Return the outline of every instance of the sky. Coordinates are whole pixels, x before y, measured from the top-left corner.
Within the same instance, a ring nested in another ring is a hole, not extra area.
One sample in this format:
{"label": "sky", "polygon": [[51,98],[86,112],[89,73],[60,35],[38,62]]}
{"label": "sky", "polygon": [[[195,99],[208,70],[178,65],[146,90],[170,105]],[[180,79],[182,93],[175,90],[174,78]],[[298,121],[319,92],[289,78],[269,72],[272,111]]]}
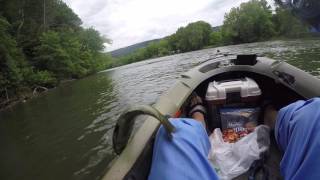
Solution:
{"label": "sky", "polygon": [[104,36],[112,40],[112,44],[110,45],[106,44],[106,51],[110,51],[148,40],[150,40],[164,37],[174,33],[178,28],[192,22],[203,20],[209,23],[213,26],[217,26],[223,23],[224,14],[232,8],[240,5],[240,3],[248,1],[249,0],[64,0],[73,11],[82,19],[84,27],[92,27],[99,31]]}

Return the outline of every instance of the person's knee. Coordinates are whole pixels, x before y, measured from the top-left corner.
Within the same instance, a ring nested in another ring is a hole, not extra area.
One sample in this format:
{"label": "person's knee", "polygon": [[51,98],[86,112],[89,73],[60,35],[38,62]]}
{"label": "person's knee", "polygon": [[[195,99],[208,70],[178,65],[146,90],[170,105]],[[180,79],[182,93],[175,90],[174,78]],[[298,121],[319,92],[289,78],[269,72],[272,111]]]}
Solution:
{"label": "person's knee", "polygon": [[316,126],[320,126],[320,98],[314,98],[306,101],[301,100],[291,104],[285,107],[280,110],[277,117],[275,131],[275,135],[276,139],[282,150],[286,150],[287,145],[292,137],[298,134],[302,135],[306,133],[303,131],[308,131],[312,130]]}
{"label": "person's knee", "polygon": [[315,170],[319,165],[320,159],[318,158],[319,148],[318,140],[320,137],[320,108],[320,98],[315,98],[305,101],[299,101],[288,106],[280,110],[277,121],[277,125],[275,129],[275,134],[278,144],[284,153],[281,163],[281,171],[286,179],[300,179],[304,177],[308,179],[316,179],[311,177],[319,177],[319,173]]}
{"label": "person's knee", "polygon": [[178,118],[176,119],[170,119],[170,121],[176,129],[175,136],[184,136],[192,138],[198,138],[196,137],[202,138],[205,136],[207,136],[205,129],[201,123],[200,122],[193,119],[185,118]]}

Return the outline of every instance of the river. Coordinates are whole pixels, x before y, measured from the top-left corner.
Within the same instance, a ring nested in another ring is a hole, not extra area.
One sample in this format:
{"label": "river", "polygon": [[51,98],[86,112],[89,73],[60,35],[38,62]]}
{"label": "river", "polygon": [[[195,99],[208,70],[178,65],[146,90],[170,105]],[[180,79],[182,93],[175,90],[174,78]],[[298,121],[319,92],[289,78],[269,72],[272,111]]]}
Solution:
{"label": "river", "polygon": [[148,60],[101,72],[89,77],[62,85],[37,98],[32,99],[28,102],[19,104],[8,110],[0,112],[0,180],[7,180],[23,179],[28,180],[45,180],[100,179],[106,171],[107,166],[116,155],[112,152],[111,139],[113,127],[118,115],[131,104],[153,104],[161,94],[174,84],[179,75],[202,62],[215,57],[218,49],[222,52],[235,54],[246,53],[255,53],[286,61],[320,78],[320,40],[291,40],[289,41],[274,41],[237,45],[208,49]]}

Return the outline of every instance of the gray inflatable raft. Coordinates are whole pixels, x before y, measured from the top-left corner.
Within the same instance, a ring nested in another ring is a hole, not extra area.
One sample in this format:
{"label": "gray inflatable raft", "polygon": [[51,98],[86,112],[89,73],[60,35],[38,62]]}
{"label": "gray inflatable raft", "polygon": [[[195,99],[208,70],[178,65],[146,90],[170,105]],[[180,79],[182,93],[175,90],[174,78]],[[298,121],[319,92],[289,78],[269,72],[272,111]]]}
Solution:
{"label": "gray inflatable raft", "polygon": [[[152,107],[144,106],[134,107],[130,109],[120,117],[115,129],[113,140],[115,150],[119,155],[111,164],[108,171],[104,177],[104,180],[132,179],[140,180],[147,179],[150,169],[152,161],[152,154],[155,135],[161,123],[167,128],[168,132],[173,132],[174,128],[167,123],[166,118],[162,114],[171,116],[171,117],[184,115],[177,115],[177,112],[182,112],[186,105],[189,97],[194,91],[203,98],[209,83],[215,80],[225,80],[239,78],[248,77],[256,81],[262,91],[261,102],[270,101],[277,109],[301,99],[309,99],[320,95],[320,80],[313,76],[299,69],[284,62],[254,55],[222,55],[221,57],[203,63],[181,76],[174,86],[160,97],[158,101]],[[281,159],[281,153],[273,139],[271,137],[271,143],[270,154],[266,164],[270,172],[269,179],[276,179],[281,178],[279,171],[279,163]],[[146,119],[143,124],[133,136],[130,136],[134,122],[135,116],[143,113],[151,116],[140,116],[136,117]],[[247,179],[246,173],[237,179]]]}

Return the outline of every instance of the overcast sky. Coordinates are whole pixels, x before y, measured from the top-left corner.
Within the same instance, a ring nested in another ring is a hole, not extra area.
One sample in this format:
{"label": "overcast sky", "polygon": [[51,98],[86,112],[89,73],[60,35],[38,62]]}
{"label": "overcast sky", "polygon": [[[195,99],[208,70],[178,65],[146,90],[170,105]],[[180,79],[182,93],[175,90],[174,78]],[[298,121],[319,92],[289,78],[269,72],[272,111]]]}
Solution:
{"label": "overcast sky", "polygon": [[248,1],[249,0],[64,0],[82,20],[85,27],[93,27],[103,35],[112,40],[112,44],[107,47],[107,51],[113,50],[147,40],[165,37],[175,32],[177,28],[199,20],[203,20],[209,23],[213,26],[222,25],[224,14],[230,10],[233,7],[239,6],[240,3]]}

